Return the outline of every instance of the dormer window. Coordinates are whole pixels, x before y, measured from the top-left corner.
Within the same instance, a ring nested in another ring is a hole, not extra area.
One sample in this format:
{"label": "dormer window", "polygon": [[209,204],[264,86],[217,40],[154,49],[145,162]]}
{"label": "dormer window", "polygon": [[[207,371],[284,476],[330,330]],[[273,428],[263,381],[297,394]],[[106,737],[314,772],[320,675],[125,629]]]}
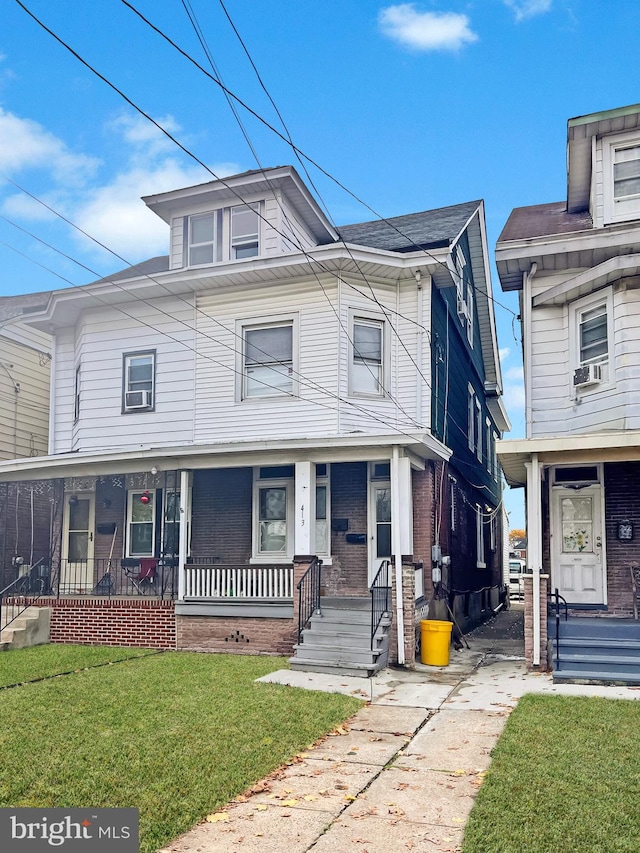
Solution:
{"label": "dormer window", "polygon": [[259,218],[257,205],[247,206],[242,205],[231,208],[231,257],[236,260],[258,256],[259,252]]}
{"label": "dormer window", "polygon": [[604,223],[627,221],[640,218],[640,139],[627,134],[603,140],[604,184]]}
{"label": "dormer window", "polygon": [[260,224],[259,203],[248,205],[243,204],[206,213],[189,216],[187,226],[188,260],[189,266],[201,266],[233,260],[239,260],[258,256],[260,252]]}

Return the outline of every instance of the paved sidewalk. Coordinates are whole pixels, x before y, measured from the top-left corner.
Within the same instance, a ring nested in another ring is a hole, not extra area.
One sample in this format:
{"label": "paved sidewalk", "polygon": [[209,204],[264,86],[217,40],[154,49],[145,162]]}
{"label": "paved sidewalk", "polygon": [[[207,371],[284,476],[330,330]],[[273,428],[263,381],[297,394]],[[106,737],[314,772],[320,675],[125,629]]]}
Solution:
{"label": "paved sidewalk", "polygon": [[460,849],[464,826],[489,763],[491,752],[513,707],[525,692],[599,695],[638,699],[640,691],[622,687],[554,686],[549,676],[526,674],[522,644],[522,611],[513,610],[503,613],[468,637],[470,648],[452,652],[450,666],[441,668],[418,665],[416,672],[389,669],[370,680],[278,671],[260,680],[313,689],[347,693],[368,699],[368,703],[345,725],[257,786],[247,795],[217,812],[212,822],[202,823],[164,849],[161,853],[229,853],[233,851],[287,853],[341,853],[348,850],[357,853],[423,853],[453,853]]}

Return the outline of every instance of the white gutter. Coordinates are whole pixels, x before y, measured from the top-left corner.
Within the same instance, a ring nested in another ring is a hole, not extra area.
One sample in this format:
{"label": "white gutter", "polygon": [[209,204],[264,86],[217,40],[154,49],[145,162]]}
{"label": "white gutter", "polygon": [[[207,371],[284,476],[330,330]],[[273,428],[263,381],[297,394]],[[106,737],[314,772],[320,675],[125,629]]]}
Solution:
{"label": "white gutter", "polygon": [[525,397],[525,434],[527,438],[531,438],[532,409],[532,384],[531,380],[532,348],[532,335],[531,331],[532,321],[532,283],[537,271],[537,263],[533,262],[528,273],[523,273],[523,289],[522,308],[523,316],[521,322],[521,327],[523,338],[523,349]]}
{"label": "white gutter", "polygon": [[421,280],[421,274],[420,270],[416,270],[415,275],[417,290],[417,316],[418,320],[417,333],[417,346],[416,359],[418,367],[418,374],[416,377],[416,406],[417,420],[418,424],[424,423],[422,410],[423,400],[423,377],[420,372],[424,373],[423,366],[423,337],[424,333],[423,324],[423,286]]}
{"label": "white gutter", "polygon": [[391,515],[392,529],[392,550],[394,554],[394,565],[396,584],[396,613],[398,656],[398,665],[405,665],[404,632],[403,586],[402,577],[402,563],[399,509],[400,505],[399,484],[399,447],[395,444],[392,449],[391,468],[391,505],[392,511]]}

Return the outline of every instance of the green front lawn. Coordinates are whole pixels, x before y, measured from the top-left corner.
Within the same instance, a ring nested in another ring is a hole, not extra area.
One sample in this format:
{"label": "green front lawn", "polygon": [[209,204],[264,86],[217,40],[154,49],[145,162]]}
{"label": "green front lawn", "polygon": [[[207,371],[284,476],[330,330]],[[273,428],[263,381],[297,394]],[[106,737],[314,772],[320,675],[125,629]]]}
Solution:
{"label": "green front lawn", "polygon": [[580,697],[528,695],[521,700],[511,716],[494,752],[492,763],[471,814],[464,838],[463,853],[637,853],[640,847],[640,702]]}
{"label": "green front lawn", "polygon": [[[113,665],[83,670],[81,650],[75,656],[77,673],[0,691],[0,806],[133,807],[140,808],[141,852],[154,851],[247,788],[355,712],[363,703],[352,697],[299,690],[278,685],[254,684],[254,679],[286,665],[284,659],[170,652],[129,658]],[[41,647],[24,656],[26,673],[48,669],[34,665],[38,652],[46,658],[52,647]],[[112,660],[121,658],[123,649],[111,649]],[[95,649],[84,647],[90,661]],[[6,658],[0,654],[0,672]]]}

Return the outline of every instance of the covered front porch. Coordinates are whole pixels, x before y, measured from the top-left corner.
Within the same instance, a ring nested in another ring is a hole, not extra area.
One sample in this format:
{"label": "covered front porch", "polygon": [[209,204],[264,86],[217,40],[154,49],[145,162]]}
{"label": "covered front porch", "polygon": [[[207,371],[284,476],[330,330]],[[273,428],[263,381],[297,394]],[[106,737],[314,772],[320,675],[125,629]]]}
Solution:
{"label": "covered front porch", "polygon": [[640,632],[637,620],[637,589],[632,570],[640,564],[640,513],[637,485],[640,474],[640,436],[637,431],[500,442],[498,452],[510,485],[526,487],[528,547],[525,586],[525,647],[529,666],[552,669],[558,680],[569,678],[609,680],[607,675],[616,671],[620,677],[628,671],[640,681]]}
{"label": "covered front porch", "polygon": [[[158,601],[173,610],[176,647],[290,654],[305,624],[298,624],[305,592],[300,580],[312,564],[320,566],[318,596],[361,597],[371,609],[372,593],[382,565],[399,569],[412,558],[416,531],[428,561],[430,512],[414,514],[414,504],[430,493],[433,450],[420,453],[381,441],[365,447],[322,448],[322,462],[308,454],[259,451],[179,458],[156,454],[144,459],[76,460],[50,458],[10,463],[22,471],[1,472],[2,552],[3,597],[49,604],[68,622],[72,607],[112,614],[115,604],[135,610],[138,623]],[[413,566],[413,602],[425,593],[425,573]],[[385,586],[390,590],[392,572],[387,570]]]}

